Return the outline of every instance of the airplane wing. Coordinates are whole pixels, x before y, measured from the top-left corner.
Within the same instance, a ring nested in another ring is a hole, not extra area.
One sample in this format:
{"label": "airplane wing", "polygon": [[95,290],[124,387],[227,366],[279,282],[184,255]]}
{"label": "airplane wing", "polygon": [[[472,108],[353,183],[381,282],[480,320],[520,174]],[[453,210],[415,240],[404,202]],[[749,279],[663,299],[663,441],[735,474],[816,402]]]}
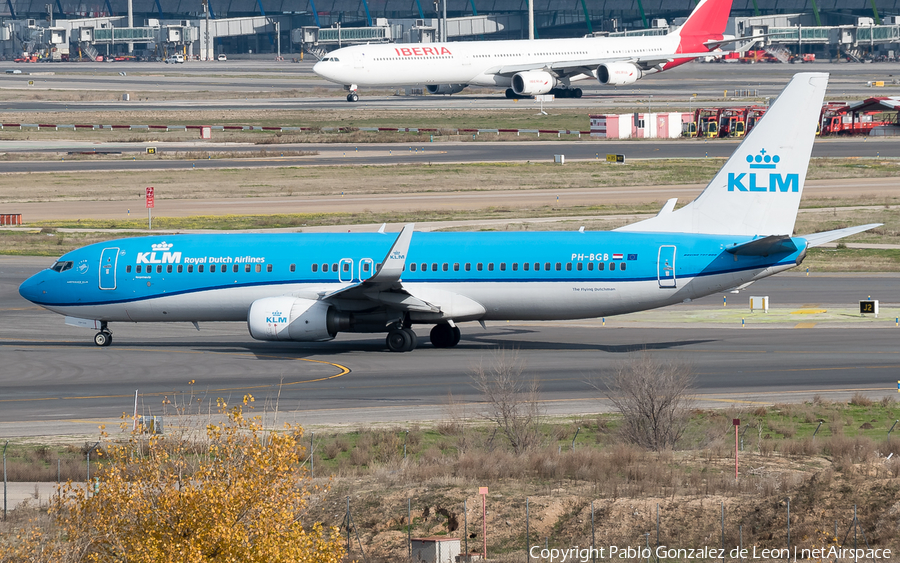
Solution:
{"label": "airplane wing", "polygon": [[341,300],[359,300],[387,306],[400,311],[440,313],[441,309],[437,306],[415,297],[405,290],[400,279],[405,267],[406,258],[414,228],[414,224],[406,224],[400,233],[384,259],[376,268],[376,273],[368,279],[321,296],[322,300],[330,301]]}
{"label": "airplane wing", "polygon": [[582,74],[593,75],[600,64],[620,62],[630,62],[645,71],[650,70],[675,60],[725,54],[725,51],[709,51],[700,53],[684,53],[660,54],[647,57],[611,57],[575,60],[568,61],[538,62],[527,64],[503,66],[487,72],[502,76],[512,76],[520,72],[532,70],[542,70],[550,72],[560,78]]}

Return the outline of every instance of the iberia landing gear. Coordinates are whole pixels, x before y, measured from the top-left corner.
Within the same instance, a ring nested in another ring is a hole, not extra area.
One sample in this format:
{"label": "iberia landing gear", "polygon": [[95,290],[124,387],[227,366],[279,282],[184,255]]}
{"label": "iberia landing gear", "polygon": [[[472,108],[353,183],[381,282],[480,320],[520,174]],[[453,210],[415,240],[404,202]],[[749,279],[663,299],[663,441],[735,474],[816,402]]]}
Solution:
{"label": "iberia landing gear", "polygon": [[459,343],[461,336],[460,329],[457,327],[446,323],[442,323],[435,326],[430,333],[430,339],[433,345],[437,348],[449,348],[455,346]]}
{"label": "iberia landing gear", "polygon": [[111,345],[112,341],[112,332],[108,328],[106,321],[101,321],[101,328],[100,332],[96,333],[94,337],[94,343],[98,346],[104,347]]}
{"label": "iberia landing gear", "polygon": [[349,92],[346,98],[348,102],[356,102],[359,100],[358,91],[358,87],[355,83],[344,87]]}

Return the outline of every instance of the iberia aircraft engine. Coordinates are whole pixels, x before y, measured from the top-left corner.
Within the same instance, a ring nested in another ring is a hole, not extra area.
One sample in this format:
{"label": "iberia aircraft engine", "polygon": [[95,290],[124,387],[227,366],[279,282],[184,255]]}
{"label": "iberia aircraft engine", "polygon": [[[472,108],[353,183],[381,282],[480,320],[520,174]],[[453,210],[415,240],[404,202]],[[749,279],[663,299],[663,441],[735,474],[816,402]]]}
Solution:
{"label": "iberia aircraft engine", "polygon": [[326,341],[334,338],[340,327],[339,315],[330,304],[321,301],[285,296],[258,299],[251,304],[248,314],[248,328],[253,339],[272,341]]}
{"label": "iberia aircraft engine", "polygon": [[555,77],[549,73],[542,71],[526,71],[515,74],[512,78],[512,88],[515,94],[522,96],[529,96],[546,94],[556,87],[557,81]]}
{"label": "iberia aircraft engine", "polygon": [[445,95],[451,95],[460,92],[467,87],[467,84],[445,84],[441,85],[426,85],[427,90],[430,94]]}
{"label": "iberia aircraft engine", "polygon": [[634,64],[626,62],[616,62],[612,63],[604,63],[598,66],[597,73],[597,77],[600,83],[605,85],[620,86],[629,85],[634,83],[643,76],[642,70]]}

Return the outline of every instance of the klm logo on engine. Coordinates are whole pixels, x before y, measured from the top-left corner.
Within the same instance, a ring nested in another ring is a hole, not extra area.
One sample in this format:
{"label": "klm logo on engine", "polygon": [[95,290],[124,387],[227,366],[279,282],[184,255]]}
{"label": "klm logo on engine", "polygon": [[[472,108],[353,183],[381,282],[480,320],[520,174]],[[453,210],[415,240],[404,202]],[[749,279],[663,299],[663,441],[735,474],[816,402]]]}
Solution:
{"label": "klm logo on engine", "polygon": [[274,311],[271,316],[266,316],[266,322],[269,324],[287,324],[288,320],[287,317],[280,316],[284,314],[280,311]]}
{"label": "klm logo on engine", "polygon": [[136,258],[136,264],[177,264],[181,262],[182,252],[169,252],[174,245],[164,241],[152,245],[152,252],[138,252]]}
{"label": "klm logo on engine", "polygon": [[[787,193],[792,192],[796,193],[800,191],[799,175],[795,173],[782,175],[776,172],[760,173],[754,172],[736,174],[728,173],[728,192],[776,192]],[[748,155],[746,159],[751,170],[775,170],[780,160],[780,156],[767,154],[763,148],[757,156]],[[767,180],[762,179],[767,175]]]}

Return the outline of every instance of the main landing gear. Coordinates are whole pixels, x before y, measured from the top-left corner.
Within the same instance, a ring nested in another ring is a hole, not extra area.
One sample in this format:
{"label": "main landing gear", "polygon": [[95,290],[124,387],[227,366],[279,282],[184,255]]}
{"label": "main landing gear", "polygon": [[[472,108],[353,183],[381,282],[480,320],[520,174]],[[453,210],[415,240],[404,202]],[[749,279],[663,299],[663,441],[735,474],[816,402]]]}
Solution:
{"label": "main landing gear", "polygon": [[458,327],[447,324],[438,324],[430,331],[430,339],[433,345],[437,348],[448,348],[456,346],[459,342],[461,337],[460,329]]}
{"label": "main landing gear", "polygon": [[417,347],[418,340],[417,336],[411,328],[395,327],[388,332],[386,339],[386,344],[389,350],[393,352],[408,352],[413,350]]}
{"label": "main landing gear", "polygon": [[96,333],[94,337],[94,343],[98,346],[103,347],[111,345],[112,341],[112,332],[108,329],[107,322],[103,321],[101,323],[101,328],[100,332]]}

